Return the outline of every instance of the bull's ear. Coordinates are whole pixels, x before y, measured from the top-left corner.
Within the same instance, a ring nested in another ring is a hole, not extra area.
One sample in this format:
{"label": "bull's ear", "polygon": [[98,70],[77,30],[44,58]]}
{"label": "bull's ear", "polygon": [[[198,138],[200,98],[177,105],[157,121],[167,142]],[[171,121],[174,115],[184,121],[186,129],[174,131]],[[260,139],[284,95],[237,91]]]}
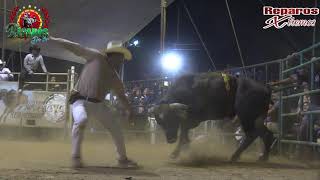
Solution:
{"label": "bull's ear", "polygon": [[168,106],[171,108],[175,110],[187,110],[188,108],[188,106],[184,104],[178,103],[172,103]]}

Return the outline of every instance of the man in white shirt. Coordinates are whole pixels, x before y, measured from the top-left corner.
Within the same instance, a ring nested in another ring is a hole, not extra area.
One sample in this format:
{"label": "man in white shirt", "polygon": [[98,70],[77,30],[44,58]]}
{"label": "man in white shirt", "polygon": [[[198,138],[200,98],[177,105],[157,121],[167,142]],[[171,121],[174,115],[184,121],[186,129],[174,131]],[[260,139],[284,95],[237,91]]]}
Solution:
{"label": "man in white shirt", "polygon": [[47,73],[47,70],[43,60],[42,54],[41,56],[40,51],[40,47],[36,46],[38,45],[34,45],[30,47],[30,51],[31,53],[27,55],[26,56],[24,60],[23,68],[22,68],[19,81],[19,91],[22,91],[24,83],[24,82],[26,79],[30,79],[34,73],[38,71],[39,63],[44,73]]}
{"label": "man in white shirt", "polygon": [[11,71],[7,68],[5,68],[5,62],[3,62],[0,58],[0,81],[8,81],[12,79],[13,79],[13,74],[11,74]]}

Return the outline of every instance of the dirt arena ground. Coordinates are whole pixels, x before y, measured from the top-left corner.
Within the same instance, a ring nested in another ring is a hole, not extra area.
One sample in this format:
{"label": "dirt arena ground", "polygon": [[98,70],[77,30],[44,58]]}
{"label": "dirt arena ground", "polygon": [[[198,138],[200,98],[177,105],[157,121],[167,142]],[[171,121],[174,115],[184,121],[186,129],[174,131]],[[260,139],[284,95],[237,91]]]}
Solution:
{"label": "dirt arena ground", "polygon": [[76,170],[69,168],[70,162],[70,142],[58,140],[22,140],[0,140],[0,180],[8,179],[49,180],[47,179],[62,180],[101,180],[108,179],[146,180],[224,180],[320,180],[320,173],[319,168],[302,163],[292,162],[284,159],[273,157],[270,162],[264,164],[256,163],[255,161],[257,154],[251,152],[245,154],[239,163],[230,164],[227,161],[230,154],[234,149],[222,144],[211,145],[204,139],[193,144],[190,152],[186,154],[178,161],[173,162],[168,159],[168,155],[175,146],[163,143],[155,145],[151,145],[146,142],[131,141],[127,143],[128,154],[142,166],[140,169],[133,170],[112,168],[115,163],[114,151],[113,146],[109,140],[87,140],[85,141],[83,154],[86,167],[82,169]]}

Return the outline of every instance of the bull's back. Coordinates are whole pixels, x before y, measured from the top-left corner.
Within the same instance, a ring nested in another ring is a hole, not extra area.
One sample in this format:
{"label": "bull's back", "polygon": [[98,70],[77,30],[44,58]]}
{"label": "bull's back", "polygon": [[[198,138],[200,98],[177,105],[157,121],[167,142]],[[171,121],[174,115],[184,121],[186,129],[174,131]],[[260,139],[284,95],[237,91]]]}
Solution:
{"label": "bull's back", "polygon": [[203,73],[201,74],[185,75],[176,80],[169,90],[167,98],[174,102],[188,105],[190,113],[191,118],[195,118],[199,120],[218,119],[225,117],[230,115],[231,108],[233,107],[232,100],[229,101],[230,98],[229,93],[226,89],[226,85],[220,73]]}
{"label": "bull's back", "polygon": [[[269,105],[271,98],[271,89],[270,89],[264,85],[255,81],[251,79],[245,78],[240,78],[238,81],[235,106],[239,109],[243,103],[244,102],[250,102],[251,104],[250,103],[251,106],[255,106],[256,111],[260,111],[258,112],[259,114],[261,110],[264,110],[269,107]],[[252,111],[248,109],[247,111]]]}

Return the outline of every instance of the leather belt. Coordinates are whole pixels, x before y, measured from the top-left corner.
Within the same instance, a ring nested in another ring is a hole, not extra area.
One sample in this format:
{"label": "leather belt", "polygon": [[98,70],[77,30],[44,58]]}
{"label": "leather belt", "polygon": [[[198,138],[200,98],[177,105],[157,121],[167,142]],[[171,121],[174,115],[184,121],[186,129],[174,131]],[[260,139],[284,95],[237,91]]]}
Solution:
{"label": "leather belt", "polygon": [[77,100],[84,100],[94,103],[98,103],[103,102],[99,100],[94,98],[91,98],[83,96],[78,96],[75,98],[75,102]]}

